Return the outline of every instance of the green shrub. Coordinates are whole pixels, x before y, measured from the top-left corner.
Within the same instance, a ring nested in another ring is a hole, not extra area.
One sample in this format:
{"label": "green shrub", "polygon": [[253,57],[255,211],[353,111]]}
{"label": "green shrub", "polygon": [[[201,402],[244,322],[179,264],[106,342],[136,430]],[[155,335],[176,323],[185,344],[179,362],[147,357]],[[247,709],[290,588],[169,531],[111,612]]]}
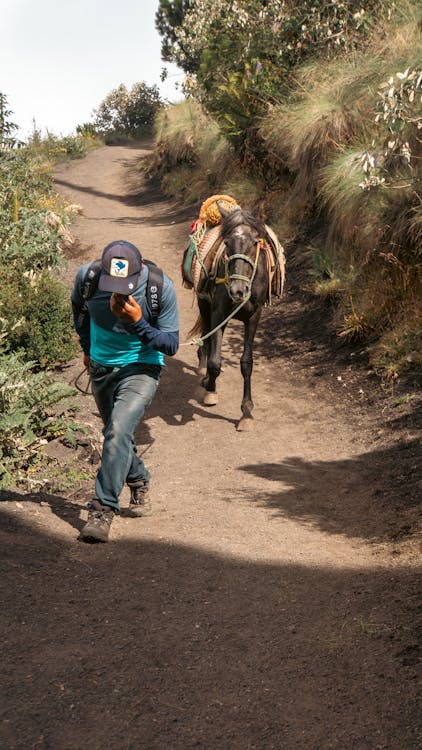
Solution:
{"label": "green shrub", "polygon": [[25,147],[18,149],[5,149],[0,151],[0,226],[5,225],[16,219],[16,211],[22,204],[31,209],[36,206],[40,195],[51,195],[53,188],[52,177],[32,158],[29,151]]}
{"label": "green shrub", "polygon": [[19,267],[26,271],[37,271],[47,268],[57,268],[63,265],[64,260],[58,245],[59,235],[58,226],[52,226],[48,224],[48,213],[22,206],[19,210],[19,219],[4,227],[5,233],[0,239],[0,243],[2,247],[2,262],[7,264],[19,262]]}
{"label": "green shrub", "polygon": [[66,160],[71,159],[81,158],[85,156],[89,150],[102,145],[100,137],[96,133],[93,125],[93,132],[86,131],[77,133],[76,135],[58,136],[48,131],[45,136],[35,126],[26,144],[26,150],[31,158],[34,162],[47,167]]}
{"label": "green shrub", "polygon": [[64,229],[63,222],[69,222],[71,218],[64,215],[57,217],[51,209],[59,210],[53,195],[53,185],[52,178],[40,164],[32,156],[27,148],[0,150],[0,243],[1,257],[0,264],[18,262],[24,270],[58,267],[62,264],[63,258],[59,244],[59,239]]}
{"label": "green shrub", "polygon": [[5,273],[4,282],[0,288],[0,318],[7,322],[8,333],[7,344],[13,351],[20,350],[26,359],[36,361],[39,367],[43,367],[64,363],[73,357],[77,350],[71,318],[69,295],[67,288],[46,270],[38,274],[26,272],[24,276],[16,267]]}

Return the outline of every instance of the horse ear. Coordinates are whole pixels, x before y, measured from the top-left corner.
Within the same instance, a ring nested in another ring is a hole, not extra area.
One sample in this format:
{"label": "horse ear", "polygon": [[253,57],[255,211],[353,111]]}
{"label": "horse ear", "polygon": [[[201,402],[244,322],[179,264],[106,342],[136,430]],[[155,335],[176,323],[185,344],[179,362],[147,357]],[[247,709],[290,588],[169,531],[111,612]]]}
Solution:
{"label": "horse ear", "polygon": [[267,217],[266,216],[265,203],[264,199],[259,199],[255,205],[252,212],[259,220],[263,222],[265,221]]}
{"label": "horse ear", "polygon": [[224,203],[221,201],[217,201],[217,204],[221,217],[224,219],[228,217],[230,215],[231,211],[226,209],[224,206]]}

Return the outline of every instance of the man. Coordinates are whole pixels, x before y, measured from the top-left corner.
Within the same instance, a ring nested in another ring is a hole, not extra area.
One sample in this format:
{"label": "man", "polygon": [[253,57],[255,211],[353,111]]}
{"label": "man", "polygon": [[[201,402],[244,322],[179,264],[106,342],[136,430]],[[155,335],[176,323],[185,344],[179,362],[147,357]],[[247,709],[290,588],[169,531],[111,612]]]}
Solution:
{"label": "man", "polygon": [[110,243],[103,251],[97,289],[90,298],[86,299],[86,276],[89,264],[82,266],[78,271],[71,297],[75,326],[84,354],[84,364],[89,370],[93,394],[104,425],[104,439],[101,463],[95,482],[95,496],[88,505],[88,521],[81,532],[81,540],[107,542],[114,513],[119,512],[119,497],[125,482],[130,487],[130,510],[134,516],[148,515],[151,510],[148,495],[150,473],[137,453],[134,437],[135,429],[156,392],[165,355],[174,355],[178,349],[179,342],[177,301],[172,281],[164,274],[157,322],[151,325],[153,319],[147,296],[147,282],[150,271],[136,246],[121,239]]}

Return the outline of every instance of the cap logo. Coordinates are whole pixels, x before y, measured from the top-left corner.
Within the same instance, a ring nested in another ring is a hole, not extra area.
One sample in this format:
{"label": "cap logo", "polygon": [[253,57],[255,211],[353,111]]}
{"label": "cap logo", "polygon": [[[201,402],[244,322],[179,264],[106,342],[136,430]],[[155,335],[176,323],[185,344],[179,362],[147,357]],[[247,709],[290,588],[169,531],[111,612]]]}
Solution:
{"label": "cap logo", "polygon": [[115,277],[122,278],[126,278],[129,274],[129,263],[127,260],[120,258],[112,258],[110,264],[110,276]]}

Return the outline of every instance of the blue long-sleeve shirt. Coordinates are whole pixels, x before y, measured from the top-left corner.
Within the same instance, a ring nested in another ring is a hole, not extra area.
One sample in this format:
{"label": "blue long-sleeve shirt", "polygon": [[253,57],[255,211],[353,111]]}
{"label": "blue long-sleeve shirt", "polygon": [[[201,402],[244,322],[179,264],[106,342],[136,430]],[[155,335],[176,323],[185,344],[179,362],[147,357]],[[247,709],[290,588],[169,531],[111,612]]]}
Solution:
{"label": "blue long-sleeve shirt", "polygon": [[82,292],[84,278],[90,264],[86,264],[79,269],[71,296],[75,327],[84,353],[89,355],[95,361],[106,366],[122,366],[135,362],[164,365],[164,355],[172,356],[177,352],[179,344],[179,327],[176,295],[172,281],[164,274],[159,314],[155,326],[151,326],[151,312],[147,304],[146,293],[148,274],[148,267],[144,266],[137,286],[132,295],[142,309],[142,318],[135,324],[125,324],[110,311],[110,293],[97,290],[87,302],[88,313],[81,317],[80,313],[84,304]]}

